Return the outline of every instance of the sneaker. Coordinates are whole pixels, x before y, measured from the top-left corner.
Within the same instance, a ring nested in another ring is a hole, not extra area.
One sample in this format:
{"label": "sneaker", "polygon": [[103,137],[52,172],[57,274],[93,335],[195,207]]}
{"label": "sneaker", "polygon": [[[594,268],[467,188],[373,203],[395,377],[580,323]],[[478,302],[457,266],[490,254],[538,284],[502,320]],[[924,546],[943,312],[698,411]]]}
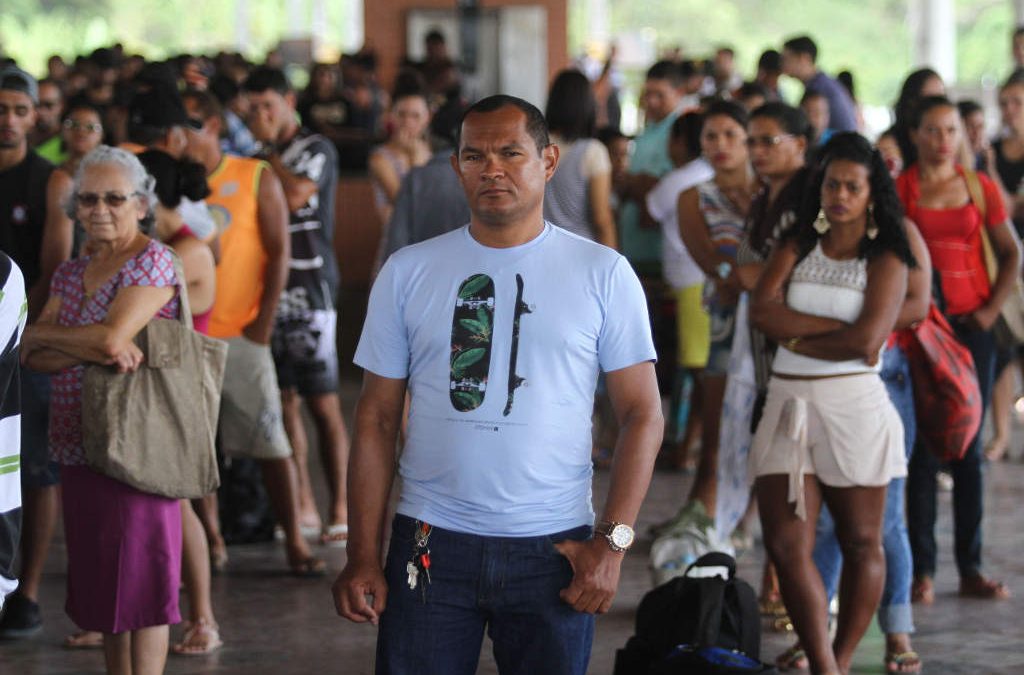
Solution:
{"label": "sneaker", "polygon": [[42,622],[40,609],[38,603],[31,600],[19,593],[14,593],[8,597],[0,623],[0,639],[17,639],[29,637],[36,634],[42,630]]}
{"label": "sneaker", "polygon": [[695,500],[686,504],[670,519],[651,526],[648,531],[652,536],[659,537],[671,533],[680,533],[692,528],[703,530],[714,526],[714,520],[708,516],[702,502]]}

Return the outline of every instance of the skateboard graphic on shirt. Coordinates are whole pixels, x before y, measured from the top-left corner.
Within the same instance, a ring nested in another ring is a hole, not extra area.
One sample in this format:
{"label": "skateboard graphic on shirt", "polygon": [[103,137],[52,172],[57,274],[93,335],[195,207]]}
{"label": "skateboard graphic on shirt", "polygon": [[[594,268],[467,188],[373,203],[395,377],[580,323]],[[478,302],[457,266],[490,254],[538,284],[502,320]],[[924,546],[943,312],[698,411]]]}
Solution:
{"label": "skateboard graphic on shirt", "polygon": [[487,274],[474,274],[463,281],[459,287],[453,315],[450,364],[450,399],[453,406],[458,412],[468,412],[476,409],[484,402],[489,374],[495,301],[494,281]]}
{"label": "skateboard graphic on shirt", "polygon": [[503,415],[507,417],[511,412],[514,402],[515,391],[526,382],[525,378],[519,376],[516,372],[520,330],[520,322],[522,315],[531,313],[531,307],[523,301],[524,282],[521,274],[516,274],[517,293],[516,298],[509,366],[508,389],[507,400]]}

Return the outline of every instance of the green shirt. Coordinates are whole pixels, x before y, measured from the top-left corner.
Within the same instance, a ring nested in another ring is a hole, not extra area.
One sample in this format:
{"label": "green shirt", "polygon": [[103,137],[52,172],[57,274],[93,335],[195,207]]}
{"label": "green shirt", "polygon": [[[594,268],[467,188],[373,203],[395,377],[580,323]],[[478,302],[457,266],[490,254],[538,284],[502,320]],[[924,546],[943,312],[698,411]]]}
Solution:
{"label": "green shirt", "polygon": [[68,154],[62,147],[62,141],[60,133],[37,146],[35,150],[39,155],[53,164],[58,166],[68,159]]}
{"label": "green shirt", "polygon": [[[620,244],[623,255],[638,269],[657,275],[656,269],[661,257],[661,233],[659,228],[644,229],[640,227],[640,205],[630,200],[624,204],[620,213]],[[642,133],[635,138],[634,151],[630,161],[630,174],[650,174],[659,178],[668,173],[674,168],[668,153],[668,143],[672,126],[681,112],[675,111],[659,121],[647,124]]]}

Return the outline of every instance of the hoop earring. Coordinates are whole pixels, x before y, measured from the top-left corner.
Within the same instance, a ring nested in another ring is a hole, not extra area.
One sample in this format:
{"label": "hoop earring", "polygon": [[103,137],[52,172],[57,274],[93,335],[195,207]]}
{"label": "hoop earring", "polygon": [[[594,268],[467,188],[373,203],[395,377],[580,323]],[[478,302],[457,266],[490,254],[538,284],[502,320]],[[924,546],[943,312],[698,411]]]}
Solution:
{"label": "hoop earring", "polygon": [[866,237],[870,240],[875,240],[879,233],[879,229],[873,215],[873,205],[869,205],[867,212],[867,220]]}
{"label": "hoop earring", "polygon": [[812,225],[816,232],[821,236],[825,235],[830,230],[830,224],[825,215],[823,208],[821,208]]}

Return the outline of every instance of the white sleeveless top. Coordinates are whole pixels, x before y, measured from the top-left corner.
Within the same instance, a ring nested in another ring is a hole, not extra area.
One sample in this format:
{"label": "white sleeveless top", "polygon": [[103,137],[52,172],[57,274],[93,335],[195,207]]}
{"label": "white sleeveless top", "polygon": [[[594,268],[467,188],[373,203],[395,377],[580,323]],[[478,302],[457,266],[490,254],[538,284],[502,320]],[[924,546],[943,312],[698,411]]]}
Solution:
{"label": "white sleeveless top", "polygon": [[[803,313],[835,319],[852,324],[861,312],[867,280],[867,261],[863,259],[834,260],[823,254],[820,242],[793,270],[786,297],[787,305],[793,309]],[[780,345],[773,366],[773,371],[780,374],[806,376],[843,375],[858,373],[881,372],[881,361],[880,357],[875,366],[870,366],[863,360],[830,361],[809,357],[792,352]]]}

